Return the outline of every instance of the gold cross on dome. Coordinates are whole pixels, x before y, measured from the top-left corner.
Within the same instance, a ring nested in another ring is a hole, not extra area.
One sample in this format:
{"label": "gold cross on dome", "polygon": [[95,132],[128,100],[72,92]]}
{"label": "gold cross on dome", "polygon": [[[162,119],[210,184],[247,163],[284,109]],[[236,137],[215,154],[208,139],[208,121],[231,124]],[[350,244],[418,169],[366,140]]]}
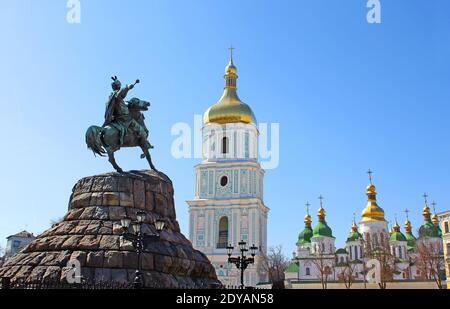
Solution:
{"label": "gold cross on dome", "polygon": [[408,209],[404,209],[406,210],[404,211],[406,215],[407,221],[409,219],[408,216],[409,210]]}
{"label": "gold cross on dome", "polygon": [[373,173],[370,168],[367,172],[367,174],[369,175],[369,179],[371,185],[372,183],[372,175]]}
{"label": "gold cross on dome", "polygon": [[310,205],[308,201],[307,201],[305,205],[306,205],[307,213],[309,216],[309,207]]}
{"label": "gold cross on dome", "polygon": [[428,196],[427,193],[424,193],[423,195],[425,202],[426,206],[427,204],[427,200]]}
{"label": "gold cross on dome", "polygon": [[232,62],[233,58],[233,50],[235,49],[231,44],[229,48],[230,52],[230,59]]}
{"label": "gold cross on dome", "polygon": [[322,208],[323,204],[323,199],[324,199],[322,195],[320,194],[319,198],[318,198],[320,201],[320,205]]}

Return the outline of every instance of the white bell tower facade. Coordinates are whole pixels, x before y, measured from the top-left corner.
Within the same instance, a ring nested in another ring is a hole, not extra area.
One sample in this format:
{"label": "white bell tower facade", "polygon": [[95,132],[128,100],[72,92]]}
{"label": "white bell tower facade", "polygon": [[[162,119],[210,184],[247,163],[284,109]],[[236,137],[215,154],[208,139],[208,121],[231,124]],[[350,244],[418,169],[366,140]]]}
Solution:
{"label": "white bell tower facade", "polygon": [[207,255],[215,268],[219,279],[225,285],[240,285],[240,272],[235,265],[228,263],[227,246],[231,244],[235,248],[232,256],[240,255],[238,243],[242,240],[246,242],[248,248],[254,245],[258,248],[255,259],[255,264],[249,265],[244,274],[244,285],[249,286],[254,286],[258,283],[267,281],[267,276],[259,265],[261,261],[261,256],[267,252],[267,218],[269,209],[265,205],[263,201],[263,189],[264,171],[259,164],[257,152],[258,132],[254,115],[250,107],[239,99],[236,89],[237,71],[231,55],[230,61],[225,70],[225,85],[224,92],[219,101],[208,109],[204,115],[204,126],[202,130],[203,146],[203,159],[195,168],[196,178],[194,199],[188,201],[190,216],[190,239],[194,247]]}

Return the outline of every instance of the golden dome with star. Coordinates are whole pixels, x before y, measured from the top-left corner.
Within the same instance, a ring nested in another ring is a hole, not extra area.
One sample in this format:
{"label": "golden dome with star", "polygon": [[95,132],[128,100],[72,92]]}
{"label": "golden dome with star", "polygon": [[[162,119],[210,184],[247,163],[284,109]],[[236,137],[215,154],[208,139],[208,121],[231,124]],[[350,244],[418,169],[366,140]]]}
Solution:
{"label": "golden dome with star", "polygon": [[225,77],[224,75],[225,83],[224,91],[218,102],[211,106],[204,114],[204,124],[214,123],[218,124],[237,123],[251,123],[256,125],[256,119],[252,110],[247,104],[241,101],[237,93],[236,80],[237,82],[237,69],[233,62],[232,53],[231,53],[229,62],[225,69]]}

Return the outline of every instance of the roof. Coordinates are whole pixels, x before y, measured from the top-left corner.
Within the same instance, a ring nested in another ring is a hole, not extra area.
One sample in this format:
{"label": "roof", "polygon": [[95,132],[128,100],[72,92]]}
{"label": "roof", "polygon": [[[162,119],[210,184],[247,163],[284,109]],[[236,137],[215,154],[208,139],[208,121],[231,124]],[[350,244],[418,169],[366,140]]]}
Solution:
{"label": "roof", "polygon": [[415,249],[416,245],[416,239],[414,235],[410,232],[405,232],[404,235],[406,239],[407,243],[407,247],[408,251],[411,251]]}
{"label": "roof", "polygon": [[329,237],[333,237],[331,228],[328,226],[325,220],[320,220],[316,225],[313,230],[313,237],[324,236]]}
{"label": "roof", "polygon": [[296,244],[298,245],[302,245],[306,243],[310,243],[311,241],[311,237],[313,236],[313,232],[311,228],[309,227],[305,227],[305,228],[300,234],[299,232],[298,240]]}
{"label": "roof", "polygon": [[419,238],[428,237],[434,238],[436,237],[440,237],[438,228],[430,221],[432,220],[425,220],[423,224],[420,226],[419,231]]}
{"label": "roof", "polygon": [[349,253],[345,250],[347,249],[342,248],[338,248],[340,249],[337,249],[335,253],[338,254],[347,254]]}
{"label": "roof", "polygon": [[348,236],[347,239],[347,241],[354,241],[362,238],[362,235],[357,231],[351,231]]}
{"label": "roof", "polygon": [[393,232],[390,237],[390,241],[407,241],[405,235],[403,233],[399,232]]}
{"label": "roof", "polygon": [[11,237],[16,237],[31,238],[35,238],[34,234],[29,232],[25,230],[22,231],[13,235],[8,236],[7,239],[9,239]]}
{"label": "roof", "polygon": [[293,272],[297,273],[299,271],[299,267],[296,262],[291,262],[287,268],[286,267],[285,272]]}

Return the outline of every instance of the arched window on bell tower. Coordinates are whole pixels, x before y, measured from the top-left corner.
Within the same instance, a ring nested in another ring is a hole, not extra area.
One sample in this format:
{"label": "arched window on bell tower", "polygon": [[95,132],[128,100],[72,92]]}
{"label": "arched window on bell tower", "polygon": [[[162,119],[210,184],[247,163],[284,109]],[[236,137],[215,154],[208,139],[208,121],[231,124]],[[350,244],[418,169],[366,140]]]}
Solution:
{"label": "arched window on bell tower", "polygon": [[219,224],[218,239],[217,248],[226,248],[228,245],[228,218],[225,216],[219,220]]}
{"label": "arched window on bell tower", "polygon": [[226,136],[222,138],[222,154],[227,154],[229,151],[229,141],[228,136],[227,138]]}

